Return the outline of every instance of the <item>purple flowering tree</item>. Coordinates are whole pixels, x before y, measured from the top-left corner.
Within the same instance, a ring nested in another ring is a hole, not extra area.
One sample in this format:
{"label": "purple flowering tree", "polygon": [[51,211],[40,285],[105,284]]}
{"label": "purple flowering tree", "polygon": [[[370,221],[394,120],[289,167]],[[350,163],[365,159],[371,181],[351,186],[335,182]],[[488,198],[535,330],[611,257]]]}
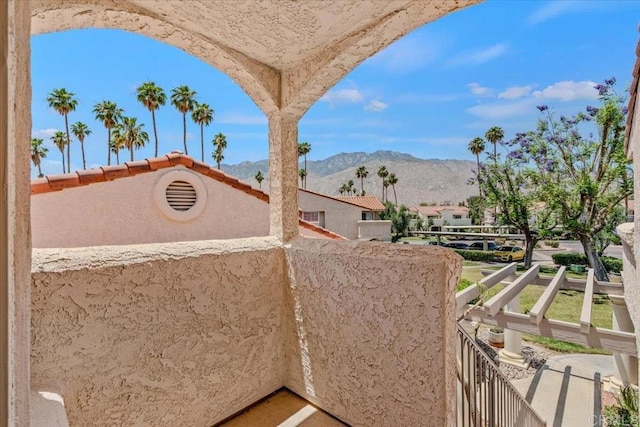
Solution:
{"label": "purple flowering tree", "polygon": [[518,135],[515,142],[520,148],[522,155],[533,167],[530,177],[536,193],[541,201],[545,202],[547,209],[554,212],[559,223],[568,231],[580,240],[589,263],[594,270],[598,280],[608,280],[608,275],[600,258],[607,241],[603,237],[617,225],[612,219],[618,218],[622,201],[629,197],[633,191],[630,163],[624,151],[625,110],[623,106],[624,101],[614,90],[615,79],[611,78],[596,86],[600,96],[599,108],[588,106],[585,113],[579,113],[575,116],[556,119],[553,113],[545,106],[538,107],[543,116],[539,123],[536,131]]}

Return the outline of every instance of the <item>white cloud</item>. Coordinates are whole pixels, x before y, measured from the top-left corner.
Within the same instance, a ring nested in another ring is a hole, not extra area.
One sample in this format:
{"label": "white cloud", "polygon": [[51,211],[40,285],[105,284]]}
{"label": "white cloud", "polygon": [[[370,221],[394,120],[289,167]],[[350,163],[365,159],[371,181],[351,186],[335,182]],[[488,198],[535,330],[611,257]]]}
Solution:
{"label": "white cloud", "polygon": [[355,104],[360,103],[364,101],[364,96],[359,90],[355,89],[340,89],[338,90],[331,90],[325,94],[320,98],[320,101],[328,102],[332,106],[336,105],[345,104]]}
{"label": "white cloud", "polygon": [[388,104],[376,99],[372,99],[365,107],[366,112],[367,111],[382,112],[387,109],[388,105]]}
{"label": "white cloud", "polygon": [[434,61],[441,53],[445,45],[445,41],[432,38],[420,37],[416,35],[411,35],[400,39],[369,59],[366,63],[374,65],[387,71],[393,73],[404,73],[414,71],[419,69]]}
{"label": "white cloud", "polygon": [[537,99],[556,99],[564,102],[585,99],[597,99],[598,95],[598,91],[594,87],[597,83],[590,81],[582,81],[578,82],[570,81],[561,81],[545,88],[544,90],[532,92],[533,97]]}
{"label": "white cloud", "polygon": [[486,119],[496,120],[531,113],[535,105],[535,100],[531,98],[527,98],[518,101],[508,102],[498,102],[478,105],[471,107],[466,110],[470,114]]}
{"label": "white cloud", "polygon": [[531,93],[532,89],[531,84],[526,86],[513,86],[506,89],[498,95],[498,98],[505,99],[515,99],[527,96]]}
{"label": "white cloud", "polygon": [[560,0],[554,0],[537,9],[527,17],[527,24],[533,25],[544,22],[551,19],[581,7],[580,2],[568,0],[558,1]]}
{"label": "white cloud", "polygon": [[449,61],[449,65],[454,66],[477,64],[482,64],[499,57],[506,53],[508,50],[508,44],[504,43],[500,43],[474,52],[463,53],[456,56]]}
{"label": "white cloud", "polygon": [[467,86],[473,95],[477,96],[488,97],[493,95],[493,93],[491,89],[487,87],[482,86],[476,82],[473,82],[467,85]]}
{"label": "white cloud", "polygon": [[59,129],[53,128],[46,128],[48,129],[33,130],[32,133],[32,138],[40,138],[46,141],[47,140],[51,138],[55,133],[59,131]]}
{"label": "white cloud", "polygon": [[250,126],[255,125],[267,125],[268,122],[266,116],[259,114],[251,115],[240,113],[223,113],[219,115],[215,118],[215,122],[225,124],[246,125]]}

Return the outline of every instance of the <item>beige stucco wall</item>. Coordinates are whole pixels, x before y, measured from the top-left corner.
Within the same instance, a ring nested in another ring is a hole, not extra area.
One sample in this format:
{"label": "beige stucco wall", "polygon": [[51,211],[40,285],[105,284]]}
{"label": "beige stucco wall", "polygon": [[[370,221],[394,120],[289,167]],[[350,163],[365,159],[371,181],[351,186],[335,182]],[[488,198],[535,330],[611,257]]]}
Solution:
{"label": "beige stucco wall", "polygon": [[407,247],[376,242],[340,242],[299,239],[286,249],[290,282],[286,297],[287,311],[296,315],[287,317],[286,354],[288,365],[285,386],[354,426],[455,426],[455,318],[454,293],[461,267],[461,258],[449,251],[435,247]]}
{"label": "beige stucco wall", "polygon": [[171,425],[210,426],[284,385],[353,426],[390,425],[453,426],[455,363],[454,290],[462,263],[457,255],[436,247],[407,247],[376,242],[336,241],[299,238],[284,247],[273,237],[210,242],[189,242],[111,247],[34,250],[32,290],[32,389],[58,393],[64,398],[70,425]]}
{"label": "beige stucco wall", "polygon": [[351,240],[358,238],[358,223],[362,218],[363,208],[330,198],[302,191],[298,191],[298,206],[304,212],[325,212],[325,217],[324,228],[334,232]]}
{"label": "beige stucco wall", "polygon": [[376,239],[382,241],[391,241],[391,232],[392,222],[388,220],[378,220],[374,221],[370,220],[368,221],[358,221],[358,239],[363,240],[369,240]]}
{"label": "beige stucco wall", "polygon": [[[74,247],[217,239],[225,239],[269,235],[269,204],[230,186],[189,170],[181,165],[171,168],[126,178],[32,196],[32,213],[33,246],[37,248],[56,247]],[[163,214],[154,199],[155,184],[167,174],[175,174],[176,171],[188,173],[192,178],[203,184],[207,194],[207,202],[202,214],[192,220],[184,222],[174,220]]]}
{"label": "beige stucco wall", "polygon": [[243,408],[281,386],[283,351],[282,309],[284,266],[283,251],[274,238],[178,243],[116,247],[34,250],[32,297],[32,389],[59,392],[64,398],[71,426],[209,426]]}

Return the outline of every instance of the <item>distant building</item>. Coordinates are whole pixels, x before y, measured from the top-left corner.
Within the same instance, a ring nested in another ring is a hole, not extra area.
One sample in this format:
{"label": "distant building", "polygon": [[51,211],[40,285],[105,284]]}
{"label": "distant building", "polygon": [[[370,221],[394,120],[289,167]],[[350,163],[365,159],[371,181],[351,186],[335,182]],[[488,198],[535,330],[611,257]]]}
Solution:
{"label": "distant building", "polygon": [[419,206],[415,208],[419,217],[422,218],[426,228],[428,224],[432,224],[428,231],[442,231],[444,226],[458,226],[462,227],[471,225],[471,219],[469,216],[469,208],[462,206]]}

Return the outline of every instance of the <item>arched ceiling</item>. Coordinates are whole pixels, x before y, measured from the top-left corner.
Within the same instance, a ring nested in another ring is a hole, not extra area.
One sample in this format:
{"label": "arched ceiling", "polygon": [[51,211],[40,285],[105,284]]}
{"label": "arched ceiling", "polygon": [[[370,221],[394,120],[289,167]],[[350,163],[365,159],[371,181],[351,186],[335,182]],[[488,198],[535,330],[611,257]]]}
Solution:
{"label": "arched ceiling", "polygon": [[240,85],[266,114],[282,109],[289,116],[299,118],[328,89],[361,62],[412,30],[452,11],[477,3],[482,0],[323,0],[235,0],[32,0],[32,34],[82,28],[117,28],[147,35],[182,49],[224,72]]}

